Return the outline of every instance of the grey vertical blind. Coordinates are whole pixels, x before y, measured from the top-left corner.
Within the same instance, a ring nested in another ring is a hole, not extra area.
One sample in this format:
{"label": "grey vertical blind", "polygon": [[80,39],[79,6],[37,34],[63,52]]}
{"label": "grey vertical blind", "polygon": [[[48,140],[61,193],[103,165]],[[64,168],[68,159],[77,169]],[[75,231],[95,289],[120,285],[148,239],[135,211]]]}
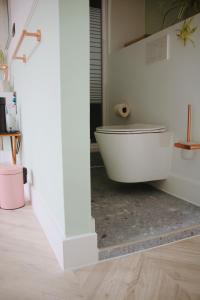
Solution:
{"label": "grey vertical blind", "polygon": [[101,9],[92,7],[90,7],[90,102],[93,103],[101,103],[102,101],[102,28]]}

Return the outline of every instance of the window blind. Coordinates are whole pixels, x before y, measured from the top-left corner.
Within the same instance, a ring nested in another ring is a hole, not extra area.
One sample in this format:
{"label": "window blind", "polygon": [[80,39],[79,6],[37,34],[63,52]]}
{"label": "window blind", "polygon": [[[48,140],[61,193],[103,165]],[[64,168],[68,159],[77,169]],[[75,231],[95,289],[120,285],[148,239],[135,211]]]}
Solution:
{"label": "window blind", "polygon": [[90,102],[93,103],[101,103],[102,101],[102,28],[101,9],[99,8],[90,7]]}

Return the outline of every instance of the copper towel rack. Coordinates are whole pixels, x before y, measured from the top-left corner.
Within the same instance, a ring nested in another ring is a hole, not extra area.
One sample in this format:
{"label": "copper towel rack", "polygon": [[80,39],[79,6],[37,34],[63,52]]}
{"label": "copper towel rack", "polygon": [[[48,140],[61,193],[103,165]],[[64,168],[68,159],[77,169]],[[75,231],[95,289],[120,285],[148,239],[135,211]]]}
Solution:
{"label": "copper towel rack", "polygon": [[187,150],[193,150],[200,149],[200,143],[197,143],[191,142],[191,137],[192,121],[192,107],[189,103],[188,107],[188,111],[187,124],[187,141],[185,142],[181,142],[175,143],[175,147]]}
{"label": "copper towel rack", "polygon": [[25,54],[21,56],[18,56],[18,53],[21,46],[25,37],[32,37],[36,38],[36,41],[39,42],[41,41],[41,32],[42,31],[38,30],[35,32],[29,32],[25,30],[23,30],[18,43],[17,46],[13,55],[13,59],[22,60],[24,64],[25,63],[27,62],[27,56]]}

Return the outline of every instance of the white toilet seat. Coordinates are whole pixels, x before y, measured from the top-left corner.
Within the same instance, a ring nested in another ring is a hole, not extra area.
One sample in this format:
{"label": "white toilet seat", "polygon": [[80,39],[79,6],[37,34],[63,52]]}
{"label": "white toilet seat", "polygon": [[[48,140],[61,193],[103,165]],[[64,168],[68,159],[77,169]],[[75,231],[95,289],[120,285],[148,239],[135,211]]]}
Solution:
{"label": "white toilet seat", "polygon": [[122,125],[118,125],[106,126],[98,127],[96,128],[96,132],[106,134],[134,134],[153,133],[157,133],[164,132],[166,131],[166,127],[161,125],[146,124],[134,123],[136,124]]}
{"label": "white toilet seat", "polygon": [[98,127],[96,130],[95,135],[104,163],[109,179],[119,182],[133,183],[167,179],[170,173],[173,147],[173,136],[172,132],[166,130],[165,126],[148,124],[128,124],[130,125],[108,126]]}

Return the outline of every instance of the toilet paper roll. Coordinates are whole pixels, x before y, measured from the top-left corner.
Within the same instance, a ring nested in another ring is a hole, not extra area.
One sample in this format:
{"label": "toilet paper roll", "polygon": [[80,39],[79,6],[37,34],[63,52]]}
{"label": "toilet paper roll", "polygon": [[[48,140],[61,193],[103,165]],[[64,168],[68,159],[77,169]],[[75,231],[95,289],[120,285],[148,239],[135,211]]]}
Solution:
{"label": "toilet paper roll", "polygon": [[121,103],[123,104],[117,104],[114,108],[115,113],[121,117],[126,118],[128,117],[131,111],[130,112],[130,108],[127,104],[123,103],[125,104]]}

